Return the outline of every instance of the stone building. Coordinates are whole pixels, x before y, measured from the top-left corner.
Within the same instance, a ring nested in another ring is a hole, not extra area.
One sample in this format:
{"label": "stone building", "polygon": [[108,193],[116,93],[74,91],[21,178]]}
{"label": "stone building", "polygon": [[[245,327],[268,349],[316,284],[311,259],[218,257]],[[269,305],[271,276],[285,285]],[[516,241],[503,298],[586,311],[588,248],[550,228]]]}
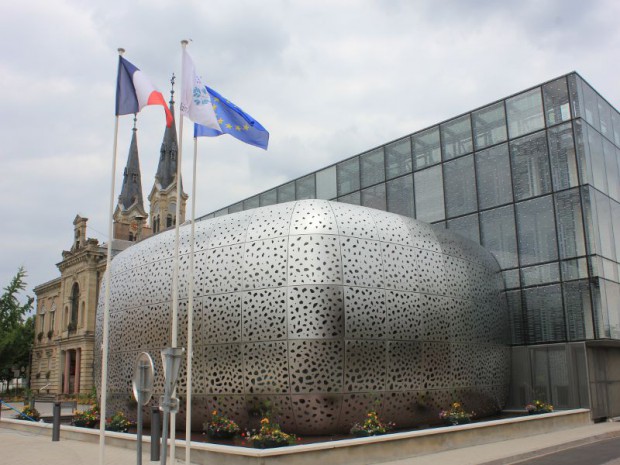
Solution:
{"label": "stone building", "polygon": [[[63,394],[89,393],[94,383],[94,367],[93,360],[96,311],[101,283],[105,276],[107,245],[87,236],[87,218],[77,215],[74,221],[74,236],[71,248],[62,252],[62,259],[57,265],[60,276],[35,287],[36,305],[35,337],[31,367],[31,389],[42,393]],[[134,124],[121,190],[114,213],[112,250],[114,255],[143,239],[173,226],[176,206],[176,163],[178,146],[175,123],[166,129],[161,147],[159,164],[153,187],[149,196],[151,223],[144,207],[136,128]],[[181,221],[184,221],[185,205],[188,196],[182,192]],[[174,115],[173,90],[170,105]]]}
{"label": "stone building", "polygon": [[[93,384],[93,361],[95,314],[101,280],[104,275],[106,262],[106,248],[95,239],[87,238],[86,233],[87,219],[77,215],[73,223],[75,235],[72,247],[62,253],[63,260],[56,265],[62,276],[34,288],[37,299],[37,314],[35,328],[35,342],[33,352],[31,371],[31,387],[36,390],[53,393],[72,393],[87,392]],[[130,241],[114,240],[114,247],[117,251],[130,245]]]}

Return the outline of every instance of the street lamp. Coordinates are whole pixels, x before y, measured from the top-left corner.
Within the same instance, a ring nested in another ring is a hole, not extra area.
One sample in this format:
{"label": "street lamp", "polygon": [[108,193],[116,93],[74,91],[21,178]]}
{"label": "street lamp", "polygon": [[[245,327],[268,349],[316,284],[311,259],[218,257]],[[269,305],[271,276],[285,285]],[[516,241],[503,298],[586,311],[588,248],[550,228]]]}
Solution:
{"label": "street lamp", "polygon": [[177,398],[173,397],[179,372],[183,358],[184,348],[168,347],[161,351],[163,370],[164,368],[164,395],[160,397],[160,408],[163,412],[162,439],[162,452],[160,461],[161,465],[165,465],[167,458],[168,422],[170,413],[177,413],[179,403]]}

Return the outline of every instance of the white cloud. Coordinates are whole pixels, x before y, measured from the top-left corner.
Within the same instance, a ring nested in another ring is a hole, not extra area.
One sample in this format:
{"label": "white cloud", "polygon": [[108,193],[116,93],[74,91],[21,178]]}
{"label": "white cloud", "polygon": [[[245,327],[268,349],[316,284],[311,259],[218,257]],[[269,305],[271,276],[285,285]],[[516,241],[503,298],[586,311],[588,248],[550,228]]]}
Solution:
{"label": "white cloud", "polygon": [[[77,212],[89,217],[90,235],[105,240],[112,150],[114,98],[118,46],[127,49],[126,57],[144,71],[166,93],[171,72],[180,73],[180,39],[191,39],[190,52],[211,85],[260,121],[272,134],[268,153],[226,137],[199,141],[198,214],[203,214],[371,148],[575,69],[615,106],[620,100],[615,60],[620,40],[615,22],[620,10],[618,1],[534,1],[388,1],[350,0],[237,2],[185,0],[102,1],[38,0],[2,5],[0,36],[0,84],[4,91],[5,114],[0,128],[2,171],[2,219],[0,283],[6,283],[22,263],[27,267],[31,286],[56,277],[55,264],[72,241],[72,220]],[[138,117],[138,135],[144,195],[153,183],[163,131],[163,111],[149,106]],[[120,118],[116,196],[131,134],[132,119]],[[186,191],[191,192],[191,130],[185,125],[183,165]]]}

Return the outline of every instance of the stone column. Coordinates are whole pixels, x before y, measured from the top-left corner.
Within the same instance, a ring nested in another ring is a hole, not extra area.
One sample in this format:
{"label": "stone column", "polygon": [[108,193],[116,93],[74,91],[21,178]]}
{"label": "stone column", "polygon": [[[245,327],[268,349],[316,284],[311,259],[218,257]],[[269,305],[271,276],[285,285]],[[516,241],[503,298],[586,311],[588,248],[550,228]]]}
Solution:
{"label": "stone column", "polygon": [[81,363],[81,348],[77,348],[76,351],[75,372],[74,393],[79,394],[80,392],[80,385]]}
{"label": "stone column", "polygon": [[70,378],[70,366],[71,360],[70,351],[66,349],[65,354],[64,375],[63,394],[69,394]]}

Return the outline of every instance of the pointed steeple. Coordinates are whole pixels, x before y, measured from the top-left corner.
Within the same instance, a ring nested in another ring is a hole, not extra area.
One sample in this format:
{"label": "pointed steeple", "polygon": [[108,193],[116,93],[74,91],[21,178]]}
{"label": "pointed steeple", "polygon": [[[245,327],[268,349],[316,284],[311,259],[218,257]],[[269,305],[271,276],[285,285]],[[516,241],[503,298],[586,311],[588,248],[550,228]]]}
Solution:
{"label": "pointed steeple", "polygon": [[173,182],[176,176],[177,164],[178,144],[176,126],[174,116],[174,85],[175,77],[173,73],[171,80],[172,87],[169,104],[173,119],[170,127],[166,127],[160,151],[160,157],[156,175],[156,180],[163,190],[167,189]]}
{"label": "pointed steeple", "polygon": [[125,167],[122,187],[114,214],[114,223],[113,238],[131,241],[137,241],[152,234],[147,221],[148,216],[144,209],[139,158],[138,153],[137,132],[136,123],[137,119],[134,116],[134,125],[126,167]]}
{"label": "pointed steeple", "polygon": [[134,124],[132,137],[126,166],[124,172],[123,182],[121,192],[118,199],[118,205],[123,210],[129,210],[135,204],[142,211],[144,211],[140,168],[138,152],[136,120],[134,116]]}
{"label": "pointed steeple", "polygon": [[175,225],[177,200],[179,201],[180,213],[179,217],[180,223],[185,222],[185,211],[188,195],[183,192],[182,177],[180,181],[180,199],[177,199],[176,189],[177,185],[176,177],[178,148],[176,126],[174,118],[174,85],[175,77],[173,73],[171,81],[172,87],[169,105],[173,115],[173,120],[171,126],[166,128],[160,151],[160,158],[154,184],[148,197],[150,205],[151,228],[153,233],[157,233]]}

